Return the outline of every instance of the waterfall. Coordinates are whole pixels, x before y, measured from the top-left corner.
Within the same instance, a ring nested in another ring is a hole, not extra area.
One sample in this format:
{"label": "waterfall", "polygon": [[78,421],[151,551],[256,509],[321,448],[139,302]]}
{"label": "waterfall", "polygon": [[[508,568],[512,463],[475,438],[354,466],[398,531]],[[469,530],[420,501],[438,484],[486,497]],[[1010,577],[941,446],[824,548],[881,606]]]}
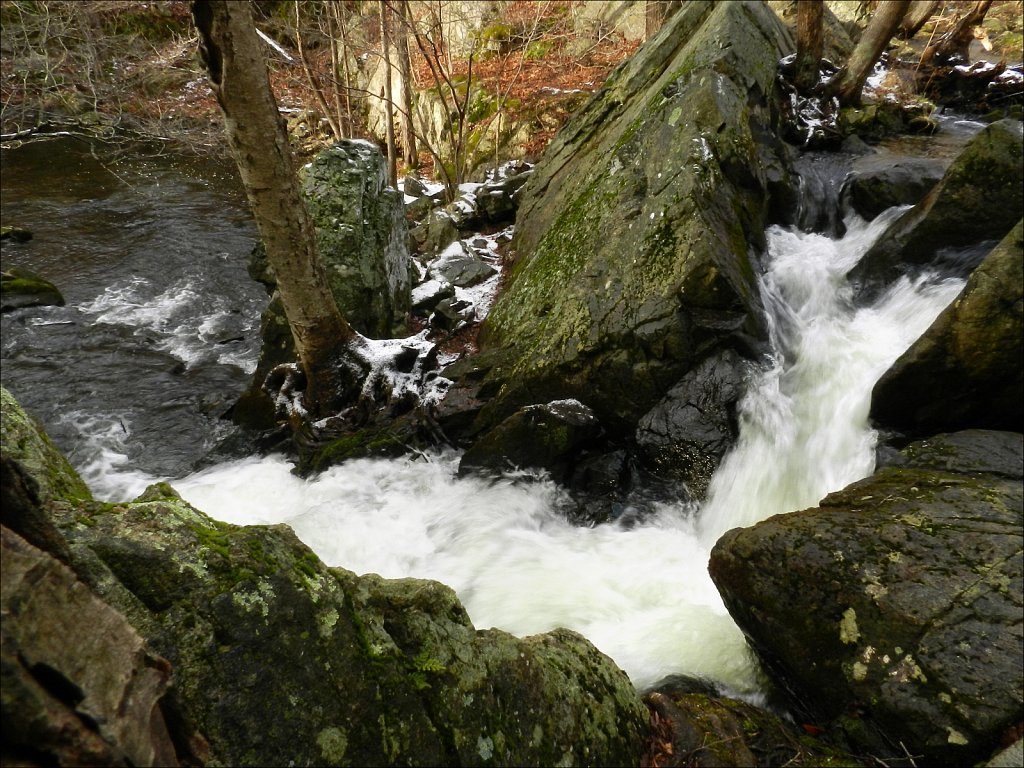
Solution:
{"label": "waterfall", "polygon": [[174,483],[185,498],[214,517],[237,524],[286,523],[329,564],[389,576],[439,579],[456,590],[478,628],[496,627],[524,636],[563,626],[579,631],[624,668],[639,688],[649,687],[667,674],[680,673],[713,679],[733,693],[756,698],[763,685],[758,668],[705,570],[710,548],[724,530],[816,504],[822,496],[872,472],[876,438],[867,421],[871,387],[884,370],[920,335],[963,286],[961,280],[903,279],[871,306],[855,307],[844,275],[898,212],[894,210],[869,224],[852,218],[842,239],[775,228],[768,231],[769,257],[761,288],[768,314],[773,356],[753,379],[740,406],[742,434],[714,477],[703,510],[665,502],[643,523],[630,527],[614,523],[588,528],[572,527],[557,510],[561,490],[543,479],[510,476],[497,481],[456,477],[457,455],[441,454],[390,460],[353,460],[308,480],[296,478],[284,458],[254,458],[212,468]]}

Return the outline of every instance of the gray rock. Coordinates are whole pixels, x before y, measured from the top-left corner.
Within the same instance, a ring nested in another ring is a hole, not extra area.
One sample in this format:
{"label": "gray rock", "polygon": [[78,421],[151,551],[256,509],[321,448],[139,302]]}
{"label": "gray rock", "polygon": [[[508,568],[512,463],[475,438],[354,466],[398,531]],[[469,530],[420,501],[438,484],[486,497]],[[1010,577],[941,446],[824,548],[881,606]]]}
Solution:
{"label": "gray rock", "polygon": [[454,298],[455,294],[454,286],[445,279],[429,279],[412,290],[412,309],[414,313],[419,315],[428,314],[444,299]]}
{"label": "gray rock", "polygon": [[441,279],[457,287],[466,288],[477,285],[492,277],[498,273],[498,269],[484,261],[466,248],[462,241],[456,241],[447,247],[430,265],[428,275],[435,279]]}
{"label": "gray rock", "polygon": [[[799,702],[805,717],[843,729],[856,749],[884,758],[904,756],[901,745],[922,764],[973,764],[992,755],[1005,731],[1021,721],[1024,705],[1020,668],[1024,598],[1024,499],[1020,477],[1024,476],[1024,443],[1020,434],[974,433],[943,437],[933,446],[911,445],[905,452],[908,466],[890,466],[825,498],[817,508],[770,518],[750,528],[730,530],[714,547],[708,568],[731,613],[765,664]],[[995,444],[1000,458],[986,465],[978,459]]]}
{"label": "gray rock", "polygon": [[527,406],[511,416],[478,440],[464,453],[459,466],[460,475],[482,471],[495,473],[520,468],[546,469],[557,481],[564,482],[571,473],[573,464],[583,448],[594,443],[604,432],[590,408],[577,401],[563,400],[549,403]]}
{"label": "gray rock", "polygon": [[1018,738],[1013,744],[1002,750],[985,763],[986,768],[1016,768],[1024,763],[1024,738]]}
{"label": "gray rock", "polygon": [[944,160],[927,158],[903,158],[894,163],[886,161],[885,157],[873,156],[868,160],[872,168],[865,170],[855,170],[845,183],[841,197],[858,214],[869,221],[888,208],[900,205],[916,205],[941,179],[948,165]]}
{"label": "gray rock", "polygon": [[373,338],[387,338],[403,327],[410,302],[410,260],[403,200],[400,192],[387,187],[385,161],[376,146],[368,142],[344,140],[318,154],[301,172],[303,193],[317,232],[318,246],[338,308],[357,331]]}
{"label": "gray rock", "polygon": [[895,220],[850,272],[850,279],[865,286],[867,295],[871,295],[906,270],[907,265],[926,265],[932,263],[940,251],[974,246],[981,242],[1002,240],[1019,220],[1024,204],[1024,133],[1019,120],[1002,120],[986,127],[973,138],[950,166],[941,180],[923,200]]}
{"label": "gray rock", "polygon": [[714,470],[737,436],[735,407],[744,390],[744,362],[733,350],[725,350],[706,360],[689,373],[640,419],[636,435],[636,441],[647,468],[660,478],[683,481],[695,497],[703,497]]}
{"label": "gray rock", "polygon": [[764,229],[774,194],[789,187],[788,152],[771,137],[776,63],[794,44],[779,19],[761,3],[688,2],[666,22],[665,27],[618,70],[557,135],[534,168],[518,211],[510,282],[481,326],[481,349],[501,349],[507,364],[493,370],[491,382],[500,394],[480,412],[481,426],[493,426],[526,403],[570,397],[586,401],[609,430],[622,437],[631,436],[637,422],[691,367],[739,332],[765,336],[752,256],[764,246]]}
{"label": "gray rock", "polygon": [[1024,221],[1017,225],[972,273],[960,295],[878,381],[872,393],[871,416],[876,423],[911,436],[975,427],[1021,431],[1024,427],[1024,352],[1020,343],[1024,333]]}
{"label": "gray rock", "polygon": [[426,254],[437,254],[459,239],[460,233],[459,227],[448,211],[443,209],[434,209],[429,211],[424,221],[414,228],[411,233],[419,252]]}

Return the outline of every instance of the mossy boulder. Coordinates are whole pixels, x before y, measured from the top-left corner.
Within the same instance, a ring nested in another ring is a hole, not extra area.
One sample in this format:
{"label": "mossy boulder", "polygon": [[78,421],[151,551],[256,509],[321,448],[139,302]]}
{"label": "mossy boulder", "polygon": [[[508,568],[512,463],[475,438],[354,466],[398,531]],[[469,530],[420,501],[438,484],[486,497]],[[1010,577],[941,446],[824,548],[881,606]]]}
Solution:
{"label": "mossy boulder", "polygon": [[966,248],[987,241],[999,242],[1019,220],[1024,204],[1024,130],[1018,120],[1002,120],[986,127],[975,136],[948,168],[941,181],[917,204],[894,221],[850,272],[850,279],[864,286],[871,293],[888,284],[911,266],[918,267],[936,262],[942,251]]}
{"label": "mossy boulder", "polygon": [[746,336],[764,337],[752,254],[761,251],[774,192],[789,188],[786,152],[769,137],[774,120],[773,89],[777,61],[792,45],[792,38],[777,17],[761,3],[690,2],[673,15],[659,33],[611,75],[602,89],[562,128],[535,167],[520,204],[513,247],[517,253],[509,284],[482,326],[481,348],[502,350],[508,365],[492,369],[486,382],[498,393],[477,419],[477,429],[492,427],[523,405],[570,398],[586,403],[613,434],[629,436],[638,418],[687,371],[709,354]]}
{"label": "mossy boulder", "polygon": [[872,394],[871,417],[879,425],[913,436],[975,427],[1024,431],[1024,351],[1020,342],[1024,335],[1024,220],[1019,223],[972,273],[960,295],[944,310],[926,332],[893,365],[876,384]]}
{"label": "mossy boulder", "polygon": [[[140,706],[159,696],[179,761],[228,765],[636,765],[648,727],[648,714],[626,674],[577,633],[561,630],[523,639],[496,630],[476,631],[453,590],[436,582],[412,579],[391,581],[328,567],[284,525],[238,527],[216,521],[189,505],[167,483],[154,484],[133,502],[114,504],[80,498],[68,490],[66,462],[3,390],[3,464],[6,472],[10,451],[64,502],[36,510],[48,514],[67,542],[61,553],[83,583],[68,590],[92,591],[129,621],[149,652],[171,662],[173,686],[133,700]],[[21,658],[35,658],[45,638],[28,635],[21,639]],[[58,655],[45,663],[59,672],[71,651],[56,641],[44,647]],[[26,492],[18,502],[32,505],[34,496]],[[43,715],[39,728],[58,727]],[[87,625],[74,638],[92,638]],[[8,693],[8,667],[5,660],[4,695]],[[4,731],[13,722],[4,708]]]}
{"label": "mossy boulder", "polygon": [[[921,201],[941,179],[948,165],[944,160],[931,158],[903,158],[893,162],[891,156],[871,155],[863,162],[856,164],[851,175],[844,183],[841,197],[857,214],[870,221],[890,207],[902,205],[914,205]],[[870,165],[863,169],[857,165]]]}
{"label": "mossy boulder", "polygon": [[805,721],[843,730],[855,750],[887,759],[913,754],[920,764],[971,765],[995,753],[1004,734],[1023,719],[1024,701],[1020,672],[1024,571],[1024,503],[1021,480],[1024,475],[1024,443],[1019,433],[974,431],[937,437],[906,447],[899,466],[890,466],[825,498],[817,508],[770,518],[752,527],[727,532],[712,549],[709,570],[731,613],[766,666],[793,696],[795,705]]}
{"label": "mossy boulder", "polygon": [[653,691],[645,695],[644,700],[656,715],[651,764],[671,768],[720,768],[727,766],[750,768],[770,768],[776,766],[802,766],[819,768],[864,765],[862,761],[833,747],[779,716],[747,702],[712,693],[694,692]]}
{"label": "mossy boulder", "polygon": [[7,389],[0,387],[0,450],[7,459],[18,463],[27,475],[34,479],[37,495],[44,504],[55,501],[73,501],[91,498],[91,493],[82,479],[34,418],[26,413]]}
{"label": "mossy boulder", "polygon": [[0,311],[8,311],[25,307],[44,306],[65,306],[65,300],[61,292],[52,282],[28,270],[17,267],[13,267],[0,273]]}
{"label": "mossy boulder", "polygon": [[[356,330],[370,338],[387,338],[403,328],[410,305],[411,263],[408,248],[408,232],[402,193],[387,186],[386,163],[378,148],[369,142],[360,140],[343,140],[317,154],[299,173],[303,197],[315,227],[319,252],[336,305]],[[254,278],[270,286],[276,282],[261,246],[256,246],[250,268]]]}
{"label": "mossy boulder", "polygon": [[133,504],[83,510],[62,524],[75,554],[88,568],[99,591],[124,610],[155,649],[172,662],[175,672],[174,706],[207,738],[212,758],[231,765],[329,764],[336,765],[570,765],[635,763],[641,750],[646,714],[625,674],[580,636],[563,630],[522,640],[495,630],[476,632],[454,591],[439,583],[412,579],[389,581],[325,566],[286,526],[234,526],[214,521],[159,487]]}

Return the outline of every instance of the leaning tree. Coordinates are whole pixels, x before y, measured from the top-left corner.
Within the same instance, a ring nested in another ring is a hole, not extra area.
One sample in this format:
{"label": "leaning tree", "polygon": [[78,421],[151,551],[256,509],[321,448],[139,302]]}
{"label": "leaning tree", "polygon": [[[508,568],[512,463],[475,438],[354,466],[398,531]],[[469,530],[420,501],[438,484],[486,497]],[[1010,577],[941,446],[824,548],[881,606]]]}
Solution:
{"label": "leaning tree", "polygon": [[329,414],[356,397],[367,370],[366,362],[356,352],[361,338],[340,313],[332,296],[317,248],[315,232],[301,195],[287,133],[269,82],[268,71],[248,2],[221,0],[193,0],[192,15],[200,37],[200,49],[212,89],[223,113],[227,138],[240,174],[267,257],[272,268],[305,380],[304,405],[313,416]]}

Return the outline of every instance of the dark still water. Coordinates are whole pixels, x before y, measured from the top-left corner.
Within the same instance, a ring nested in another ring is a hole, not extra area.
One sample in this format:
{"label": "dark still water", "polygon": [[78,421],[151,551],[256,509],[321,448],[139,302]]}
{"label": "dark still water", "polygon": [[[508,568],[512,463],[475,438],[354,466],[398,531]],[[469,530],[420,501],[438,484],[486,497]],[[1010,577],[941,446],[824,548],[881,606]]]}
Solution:
{"label": "dark still water", "polygon": [[29,229],[35,237],[27,243],[3,242],[0,253],[3,269],[19,265],[53,281],[66,297],[67,307],[24,308],[2,314],[2,384],[38,419],[86,477],[118,467],[161,477],[181,476],[231,428],[221,417],[245,386],[257,360],[259,315],[267,301],[265,290],[248,276],[245,263],[257,235],[237,176],[231,163],[140,154],[115,157],[107,150],[67,137],[0,150],[0,214],[4,224]]}

